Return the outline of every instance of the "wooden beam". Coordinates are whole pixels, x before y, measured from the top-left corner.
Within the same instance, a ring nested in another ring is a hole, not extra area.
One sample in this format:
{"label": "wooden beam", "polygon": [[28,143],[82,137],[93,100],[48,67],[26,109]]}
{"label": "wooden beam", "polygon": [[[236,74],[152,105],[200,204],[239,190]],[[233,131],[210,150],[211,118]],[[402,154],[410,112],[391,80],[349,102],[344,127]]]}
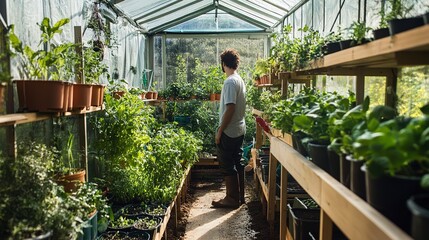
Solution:
{"label": "wooden beam", "polygon": [[[280,240],[285,240],[287,237],[287,218],[288,214],[287,201],[287,186],[288,182],[287,175],[287,171],[282,165],[281,167],[281,175],[280,196]],[[291,218],[290,221],[292,220]]]}
{"label": "wooden beam", "polygon": [[395,53],[396,64],[399,66],[408,66],[425,65],[429,65],[429,51],[405,51],[403,52],[399,52]]}
{"label": "wooden beam", "polygon": [[300,154],[291,147],[279,139],[277,138],[271,138],[271,153],[288,171],[299,183],[308,194],[317,202],[321,201],[321,179],[320,175],[328,175],[327,173],[318,167]]}
{"label": "wooden beam", "polygon": [[333,223],[329,216],[327,215],[323,209],[321,209],[320,212],[320,236],[319,238],[323,240],[331,240],[332,238]]}
{"label": "wooden beam", "polygon": [[323,199],[319,204],[326,214],[330,216],[330,217],[349,239],[390,239],[407,240],[411,238],[399,228],[373,208],[366,202],[333,178],[324,178],[322,184]]}
{"label": "wooden beam", "polygon": [[395,108],[397,100],[397,69],[392,69],[392,74],[388,76],[387,76],[386,80],[385,99],[385,105],[388,106]]}
{"label": "wooden beam", "polygon": [[269,221],[270,227],[270,236],[274,236],[275,219],[276,205],[276,177],[277,159],[271,154],[270,153],[269,164],[268,185],[268,194],[267,219],[268,223]]}
{"label": "wooden beam", "polygon": [[365,95],[365,76],[363,75],[357,75],[356,78],[356,103],[359,104],[363,103]]}

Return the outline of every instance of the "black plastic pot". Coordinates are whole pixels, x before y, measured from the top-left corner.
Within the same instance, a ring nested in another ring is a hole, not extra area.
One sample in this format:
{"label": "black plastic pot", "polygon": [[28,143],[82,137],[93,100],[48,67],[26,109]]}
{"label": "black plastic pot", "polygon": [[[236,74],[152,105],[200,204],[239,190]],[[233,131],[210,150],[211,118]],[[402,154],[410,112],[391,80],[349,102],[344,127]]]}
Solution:
{"label": "black plastic pot", "polygon": [[151,237],[147,232],[141,231],[135,230],[137,231],[132,231],[127,234],[129,236],[127,237],[132,237],[137,238],[141,240],[150,240],[151,238]]}
{"label": "black plastic pot", "polygon": [[157,223],[156,227],[148,228],[141,228],[137,225],[139,225],[139,221],[142,221],[142,219],[137,220],[134,224],[133,227],[139,231],[142,231],[148,233],[151,237],[151,239],[153,239],[155,232],[159,230],[158,229],[160,226],[162,222],[162,219],[159,217],[154,217],[148,216],[144,218],[151,219],[152,219],[156,221]]}
{"label": "black plastic pot", "polygon": [[317,240],[319,237],[320,213],[320,209],[299,209],[291,208],[291,215],[293,220],[294,238],[296,240],[311,240],[309,233],[311,232]]}
{"label": "black plastic pot", "polygon": [[327,144],[318,144],[310,142],[308,145],[309,150],[309,154],[314,164],[315,164],[325,171],[329,173],[329,162],[328,157]]}
{"label": "black plastic pot", "polygon": [[427,13],[423,14],[423,19],[425,24],[429,24],[429,12],[425,12]]}
{"label": "black plastic pot", "polygon": [[390,36],[389,28],[385,27],[387,28],[382,28],[373,30],[374,41],[375,40],[376,40]]}
{"label": "black plastic pot", "polygon": [[114,236],[117,236],[119,238],[125,238],[127,237],[127,233],[126,232],[118,231],[107,231],[109,232],[105,232],[101,234],[101,235],[97,237],[97,240],[111,239],[113,235]]}
{"label": "black plastic pot", "polygon": [[429,233],[429,194],[422,194],[420,195],[411,196],[407,201],[407,205],[412,214],[411,230],[411,234],[414,240],[424,240],[428,239]]}
{"label": "black plastic pot", "polygon": [[348,40],[344,40],[340,41],[340,45],[342,50],[344,50],[353,46],[353,44],[352,46],[353,40],[349,39]]}
{"label": "black plastic pot", "polygon": [[365,172],[367,202],[382,214],[406,232],[410,232],[411,215],[406,205],[407,199],[416,194],[422,193],[422,190],[420,186],[420,177],[398,176],[391,176],[387,175],[376,178],[370,176],[364,165],[361,170]]}
{"label": "black plastic pot", "polygon": [[364,163],[364,161],[359,161],[355,159],[350,155],[349,154],[346,158],[350,165],[350,188],[352,192],[353,192],[360,197],[365,200],[366,198],[365,176],[364,172],[360,170]]}
{"label": "black plastic pot", "polygon": [[343,155],[340,155],[340,182],[345,186],[350,189],[350,162],[345,159],[345,155],[341,154]]}
{"label": "black plastic pot", "polygon": [[340,181],[340,157],[335,151],[331,150],[328,149],[328,153],[329,165],[329,171],[330,175],[336,179],[338,181]]}
{"label": "black plastic pot", "polygon": [[395,19],[388,21],[390,34],[392,36],[399,33],[418,27],[424,25],[424,21],[422,16],[418,16],[418,17],[407,18],[399,19]]}
{"label": "black plastic pot", "polygon": [[340,42],[330,42],[325,45],[326,47],[326,54],[331,54],[337,52],[341,50]]}
{"label": "black plastic pot", "polygon": [[293,142],[294,148],[296,145],[296,150],[302,155],[305,157],[308,157],[309,155],[306,147],[302,142],[302,138],[303,140],[306,136],[306,134],[300,131],[290,134],[292,135]]}

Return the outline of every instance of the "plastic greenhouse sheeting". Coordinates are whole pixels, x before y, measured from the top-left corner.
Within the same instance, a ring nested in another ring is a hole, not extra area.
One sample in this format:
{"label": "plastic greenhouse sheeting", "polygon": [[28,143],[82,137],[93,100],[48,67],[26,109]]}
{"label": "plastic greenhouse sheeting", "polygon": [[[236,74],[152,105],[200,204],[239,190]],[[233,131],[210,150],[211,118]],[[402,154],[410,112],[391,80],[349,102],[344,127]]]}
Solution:
{"label": "plastic greenhouse sheeting", "polygon": [[[36,23],[40,23],[44,17],[49,17],[53,23],[63,18],[70,18],[71,22],[63,27],[63,33],[53,40],[58,43],[67,41],[74,42],[74,26],[82,26],[82,32],[84,30],[92,10],[92,1],[88,0],[72,0],[67,1],[61,0],[16,0],[14,1],[7,1],[7,25],[15,24],[15,32],[24,43],[29,45],[35,50],[38,46],[40,35],[40,31]],[[118,69],[120,79],[126,79],[131,83],[138,84],[141,78],[141,73],[144,66],[144,59],[145,37],[139,30],[119,16],[117,23],[110,23],[112,34],[116,43],[117,41],[117,47],[105,48],[104,56],[104,62],[108,65],[110,70]],[[12,74],[16,80],[25,77],[20,73],[18,60],[16,58],[12,60]],[[94,34],[87,28],[83,37],[83,42],[91,40]],[[131,65],[137,68],[137,74],[133,74],[130,70]],[[102,81],[106,82],[106,78]]]}

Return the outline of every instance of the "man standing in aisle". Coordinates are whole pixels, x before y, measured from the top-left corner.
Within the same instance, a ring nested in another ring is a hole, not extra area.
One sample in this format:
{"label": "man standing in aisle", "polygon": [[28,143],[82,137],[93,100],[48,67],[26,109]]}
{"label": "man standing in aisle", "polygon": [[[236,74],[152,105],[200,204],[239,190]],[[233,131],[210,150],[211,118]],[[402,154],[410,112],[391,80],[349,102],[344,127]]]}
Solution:
{"label": "man standing in aisle", "polygon": [[224,176],[226,187],[226,195],[223,199],[212,202],[212,207],[217,208],[236,208],[245,203],[244,194],[244,166],[240,163],[242,155],[242,147],[244,136],[246,130],[245,119],[245,112],[246,104],[245,97],[246,91],[245,84],[242,78],[238,75],[237,71],[240,61],[240,55],[235,49],[227,49],[221,55],[221,64],[223,72],[226,74],[227,78],[224,82],[223,88],[221,94],[219,114],[219,126],[215,140],[217,146],[218,158],[222,172]]}

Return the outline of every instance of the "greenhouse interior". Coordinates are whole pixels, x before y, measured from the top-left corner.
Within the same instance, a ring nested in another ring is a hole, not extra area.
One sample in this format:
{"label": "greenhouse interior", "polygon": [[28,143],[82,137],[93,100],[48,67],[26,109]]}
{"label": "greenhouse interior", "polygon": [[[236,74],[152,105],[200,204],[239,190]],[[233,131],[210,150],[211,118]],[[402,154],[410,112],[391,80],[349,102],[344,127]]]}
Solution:
{"label": "greenhouse interior", "polygon": [[429,239],[429,0],[30,0],[9,0],[0,2],[0,239],[143,239],[226,240],[233,239],[344,240]]}

